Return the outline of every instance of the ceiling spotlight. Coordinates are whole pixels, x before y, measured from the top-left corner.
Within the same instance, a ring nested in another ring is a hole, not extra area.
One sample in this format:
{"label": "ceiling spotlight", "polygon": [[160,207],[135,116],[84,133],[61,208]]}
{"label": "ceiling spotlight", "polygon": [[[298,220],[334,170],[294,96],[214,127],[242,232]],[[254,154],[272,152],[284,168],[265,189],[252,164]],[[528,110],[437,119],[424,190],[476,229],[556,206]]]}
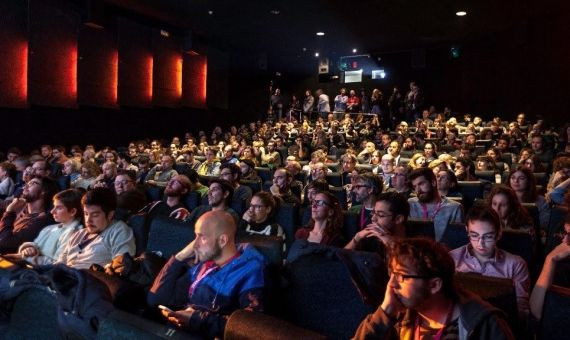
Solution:
{"label": "ceiling spotlight", "polygon": [[352,50],[352,53],[356,53],[357,51],[356,47],[355,49],[354,47]]}
{"label": "ceiling spotlight", "polygon": [[457,13],[456,11],[456,16],[461,16],[459,17],[463,16],[466,16],[467,14],[467,12],[465,11],[458,11]]}
{"label": "ceiling spotlight", "polygon": [[319,52],[316,52],[315,55],[315,57],[319,57]]}
{"label": "ceiling spotlight", "polygon": [[304,47],[302,49],[303,53],[304,52],[308,49]]}
{"label": "ceiling spotlight", "polygon": [[210,15],[213,15],[214,12],[211,10],[210,9],[207,13]]}
{"label": "ceiling spotlight", "polygon": [[275,9],[272,9],[271,11],[270,9],[270,13],[274,15],[278,15],[280,14],[280,10]]}
{"label": "ceiling spotlight", "polygon": [[323,36],[326,34],[323,32],[317,32],[316,35],[319,36]]}

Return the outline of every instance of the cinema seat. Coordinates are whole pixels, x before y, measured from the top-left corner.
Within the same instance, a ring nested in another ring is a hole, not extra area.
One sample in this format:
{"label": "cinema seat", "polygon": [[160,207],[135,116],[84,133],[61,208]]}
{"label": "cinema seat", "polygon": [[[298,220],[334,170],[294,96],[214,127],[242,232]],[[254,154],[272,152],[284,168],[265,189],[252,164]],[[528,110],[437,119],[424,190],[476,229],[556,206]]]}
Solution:
{"label": "cinema seat", "polygon": [[224,340],[274,340],[285,339],[308,340],[313,340],[326,339],[326,337],[315,332],[304,329],[294,325],[288,322],[268,315],[244,310],[238,310],[231,315],[227,322],[224,334]]}
{"label": "cinema seat", "polygon": [[167,258],[181,250],[195,238],[195,234],[192,226],[188,223],[171,218],[160,216],[156,216],[151,222],[148,237],[147,251],[150,251],[160,253],[162,257]]}
{"label": "cinema seat", "polygon": [[569,338],[570,320],[568,313],[570,310],[570,288],[566,288],[553,285],[546,294],[542,314],[542,318],[538,338],[546,340],[564,340]]}

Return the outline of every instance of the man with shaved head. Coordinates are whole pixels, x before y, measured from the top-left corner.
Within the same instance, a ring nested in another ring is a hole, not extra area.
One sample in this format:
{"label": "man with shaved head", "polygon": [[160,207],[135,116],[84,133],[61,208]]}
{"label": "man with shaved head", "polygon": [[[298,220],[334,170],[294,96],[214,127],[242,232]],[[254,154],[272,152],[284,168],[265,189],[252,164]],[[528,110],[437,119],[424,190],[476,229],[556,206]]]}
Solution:
{"label": "man with shaved head", "polygon": [[250,244],[235,244],[236,226],[234,218],[227,212],[218,210],[204,213],[197,221],[195,225],[196,238],[182,250],[170,258],[155,280],[147,296],[147,302],[152,306],[165,305],[174,311],[162,310],[163,315],[172,323],[181,328],[195,332],[207,338],[222,337],[227,319],[236,309],[245,309],[262,312],[263,307],[264,267],[265,261],[262,255]]}

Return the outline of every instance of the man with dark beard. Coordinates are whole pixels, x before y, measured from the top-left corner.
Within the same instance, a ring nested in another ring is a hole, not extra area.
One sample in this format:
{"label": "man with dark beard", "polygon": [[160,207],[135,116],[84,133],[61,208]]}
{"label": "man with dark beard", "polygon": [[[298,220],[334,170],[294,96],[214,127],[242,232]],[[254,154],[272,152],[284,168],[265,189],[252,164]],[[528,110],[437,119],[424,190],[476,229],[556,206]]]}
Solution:
{"label": "man with dark beard", "polygon": [[141,210],[141,212],[146,212],[149,218],[153,218],[157,216],[166,216],[182,220],[186,219],[191,214],[182,203],[182,199],[191,189],[191,184],[189,179],[184,175],[176,175],[169,180],[164,192],[165,195],[165,199],[151,203]]}
{"label": "man with dark beard", "polygon": [[50,217],[48,213],[48,207],[51,202],[53,197],[58,190],[57,185],[53,180],[47,177],[36,176],[30,179],[24,187],[21,198],[16,198],[8,205],[0,223],[0,254],[13,253],[17,251],[19,246],[23,243],[33,241],[38,235],[42,228],[50,224]]}
{"label": "man with dark beard", "polygon": [[240,219],[238,215],[230,206],[234,192],[234,188],[232,184],[226,180],[222,179],[214,179],[210,181],[209,189],[207,193],[208,205],[201,205],[194,209],[190,215],[186,220],[193,226],[199,218],[208,211],[225,211],[233,217],[236,225]]}
{"label": "man with dark beard", "polygon": [[438,242],[444,234],[447,225],[451,222],[463,222],[463,213],[461,204],[449,199],[445,197],[441,197],[437,189],[437,182],[434,174],[432,170],[428,168],[420,168],[414,170],[410,173],[409,180],[415,192],[417,197],[411,198],[408,201],[410,205],[410,218],[432,220],[434,224],[435,234],[435,238]]}
{"label": "man with dark beard", "polygon": [[172,323],[179,327],[198,333],[207,338],[222,337],[227,320],[232,312],[239,309],[263,311],[264,257],[249,244],[236,245],[235,238],[237,226],[231,215],[224,211],[211,211],[203,214],[195,224],[196,239],[174,256],[172,256],[156,278],[147,296],[147,301],[150,306],[165,305],[176,311],[162,310],[163,315]]}

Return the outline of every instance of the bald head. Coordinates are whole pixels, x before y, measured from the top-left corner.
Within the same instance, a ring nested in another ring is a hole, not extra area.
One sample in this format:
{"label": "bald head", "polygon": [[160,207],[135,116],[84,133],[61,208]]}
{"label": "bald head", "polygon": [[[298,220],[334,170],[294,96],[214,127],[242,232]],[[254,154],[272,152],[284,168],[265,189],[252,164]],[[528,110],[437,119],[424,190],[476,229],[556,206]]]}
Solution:
{"label": "bald head", "polygon": [[236,223],[231,215],[224,211],[210,211],[202,215],[196,222],[195,227],[196,239],[194,243],[194,249],[199,261],[207,261],[212,260],[216,262],[223,263],[228,258],[234,255],[236,251],[235,239],[236,229]]}

